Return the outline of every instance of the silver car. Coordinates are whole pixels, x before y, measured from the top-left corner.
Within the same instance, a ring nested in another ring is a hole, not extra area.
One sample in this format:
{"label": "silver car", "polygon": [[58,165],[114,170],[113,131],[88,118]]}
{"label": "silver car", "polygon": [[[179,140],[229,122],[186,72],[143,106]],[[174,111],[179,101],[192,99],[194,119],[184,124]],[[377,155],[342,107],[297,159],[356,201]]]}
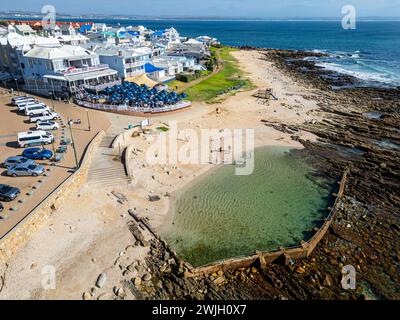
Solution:
{"label": "silver car", "polygon": [[35,161],[22,156],[13,156],[15,157],[10,157],[6,159],[4,163],[4,167],[7,168],[12,167],[18,165],[36,165],[36,163]]}
{"label": "silver car", "polygon": [[7,175],[15,177],[20,176],[38,176],[44,173],[44,167],[41,165],[16,165],[16,166],[8,168],[7,173]]}

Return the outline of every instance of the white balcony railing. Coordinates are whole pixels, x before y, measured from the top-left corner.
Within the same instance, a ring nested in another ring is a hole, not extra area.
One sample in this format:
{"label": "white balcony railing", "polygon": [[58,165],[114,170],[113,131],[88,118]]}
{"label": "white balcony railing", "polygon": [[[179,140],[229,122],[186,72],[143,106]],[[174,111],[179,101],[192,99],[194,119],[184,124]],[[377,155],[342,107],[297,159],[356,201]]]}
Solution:
{"label": "white balcony railing", "polygon": [[57,72],[57,75],[63,75],[61,76],[70,75],[84,73],[94,71],[98,71],[110,68],[108,64],[100,64],[98,65],[88,67],[76,68],[66,70]]}
{"label": "white balcony railing", "polygon": [[128,68],[137,67],[143,66],[148,62],[144,61],[136,61],[138,62],[126,63],[125,64],[125,68]]}

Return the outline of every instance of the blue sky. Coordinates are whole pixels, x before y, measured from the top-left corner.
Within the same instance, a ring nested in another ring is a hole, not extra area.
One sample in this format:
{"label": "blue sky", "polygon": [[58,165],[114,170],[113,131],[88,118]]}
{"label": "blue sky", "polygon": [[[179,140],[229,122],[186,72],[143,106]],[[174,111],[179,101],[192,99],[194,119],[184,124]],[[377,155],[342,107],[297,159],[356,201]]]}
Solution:
{"label": "blue sky", "polygon": [[352,4],[356,7],[358,16],[400,16],[400,0],[82,0],[1,0],[0,10],[26,10],[39,11],[44,4],[51,4],[55,6],[58,12],[77,14],[89,13],[142,15],[153,16],[173,15],[178,16],[213,16],[254,18],[289,17],[340,17],[342,5]]}

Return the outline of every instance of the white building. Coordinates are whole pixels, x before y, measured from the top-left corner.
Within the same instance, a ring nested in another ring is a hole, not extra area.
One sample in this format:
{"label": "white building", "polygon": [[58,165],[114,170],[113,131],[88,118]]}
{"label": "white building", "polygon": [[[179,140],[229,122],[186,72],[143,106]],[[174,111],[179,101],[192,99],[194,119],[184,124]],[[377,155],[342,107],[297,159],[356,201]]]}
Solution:
{"label": "white building", "polygon": [[60,27],[62,35],[76,35],[77,33],[76,29],[74,28],[72,24],[62,24]]}
{"label": "white building", "polygon": [[161,30],[153,32],[150,36],[151,40],[155,43],[156,42],[163,44],[166,48],[167,49],[171,48],[173,46],[181,43],[181,38],[179,34],[176,29],[172,28],[169,29]]}
{"label": "white building", "polygon": [[37,45],[59,45],[59,41],[55,38],[51,37],[41,37],[37,35],[24,36],[16,32],[16,30],[13,26],[9,26],[6,34],[0,37],[0,71],[11,74],[14,78],[22,79],[22,75],[20,65],[19,56],[27,52]]}
{"label": "white building", "polygon": [[92,27],[91,32],[96,33],[107,32],[109,29],[105,23],[94,23],[94,25]]}
{"label": "white building", "polygon": [[100,90],[117,82],[118,78],[118,73],[105,64],[101,64],[98,54],[79,46],[63,45],[57,46],[37,46],[32,49],[21,57],[21,67],[27,90],[39,92],[43,94],[48,94],[53,91],[55,95],[60,95],[73,94],[83,87]]}
{"label": "white building", "polygon": [[112,69],[117,70],[120,77],[125,79],[139,75],[145,73],[145,64],[150,62],[152,51],[150,48],[144,47],[122,46],[98,44],[91,47],[94,52],[99,55],[101,63],[108,64]]}
{"label": "white building", "polygon": [[54,27],[49,27],[46,29],[44,29],[44,31],[47,35],[55,37],[61,36],[62,34],[61,28],[57,25],[54,25]]}
{"label": "white building", "polygon": [[218,45],[221,43],[215,38],[214,38],[207,36],[200,36],[195,39],[201,42],[205,43],[205,45],[209,47],[213,45]]}
{"label": "white building", "polygon": [[30,25],[23,24],[21,25],[15,25],[14,27],[17,33],[23,36],[32,36],[36,34],[36,31],[32,29]]}
{"label": "white building", "polygon": [[166,73],[166,76],[172,79],[178,74],[183,72],[184,70],[183,64],[178,60],[180,59],[171,59],[167,56],[160,56],[156,58],[153,58],[152,62],[155,67],[159,68],[164,69]]}
{"label": "white building", "polygon": [[0,25],[0,36],[2,36],[7,33],[7,28]]}
{"label": "white building", "polygon": [[57,36],[57,38],[61,44],[70,45],[76,45],[76,46],[85,44],[89,42],[89,38],[79,33],[75,35],[61,35]]}

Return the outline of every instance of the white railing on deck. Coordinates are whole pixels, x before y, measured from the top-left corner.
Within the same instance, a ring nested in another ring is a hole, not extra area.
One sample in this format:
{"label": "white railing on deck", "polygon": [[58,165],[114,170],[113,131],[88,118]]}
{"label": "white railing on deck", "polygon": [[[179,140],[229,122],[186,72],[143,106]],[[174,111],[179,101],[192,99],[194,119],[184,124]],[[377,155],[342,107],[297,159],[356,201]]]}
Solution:
{"label": "white railing on deck", "polygon": [[62,75],[62,76],[66,75],[70,75],[88,72],[93,71],[95,71],[107,69],[109,68],[109,65],[107,64],[100,64],[98,65],[86,67],[80,67],[67,70],[58,72],[57,75]]}
{"label": "white railing on deck", "polygon": [[141,113],[158,113],[174,111],[186,108],[192,105],[190,101],[182,101],[174,105],[169,105],[162,107],[157,108],[141,107],[134,107],[126,105],[115,105],[97,104],[86,101],[81,100],[76,98],[76,103],[81,106],[93,109],[105,111],[123,111]]}

